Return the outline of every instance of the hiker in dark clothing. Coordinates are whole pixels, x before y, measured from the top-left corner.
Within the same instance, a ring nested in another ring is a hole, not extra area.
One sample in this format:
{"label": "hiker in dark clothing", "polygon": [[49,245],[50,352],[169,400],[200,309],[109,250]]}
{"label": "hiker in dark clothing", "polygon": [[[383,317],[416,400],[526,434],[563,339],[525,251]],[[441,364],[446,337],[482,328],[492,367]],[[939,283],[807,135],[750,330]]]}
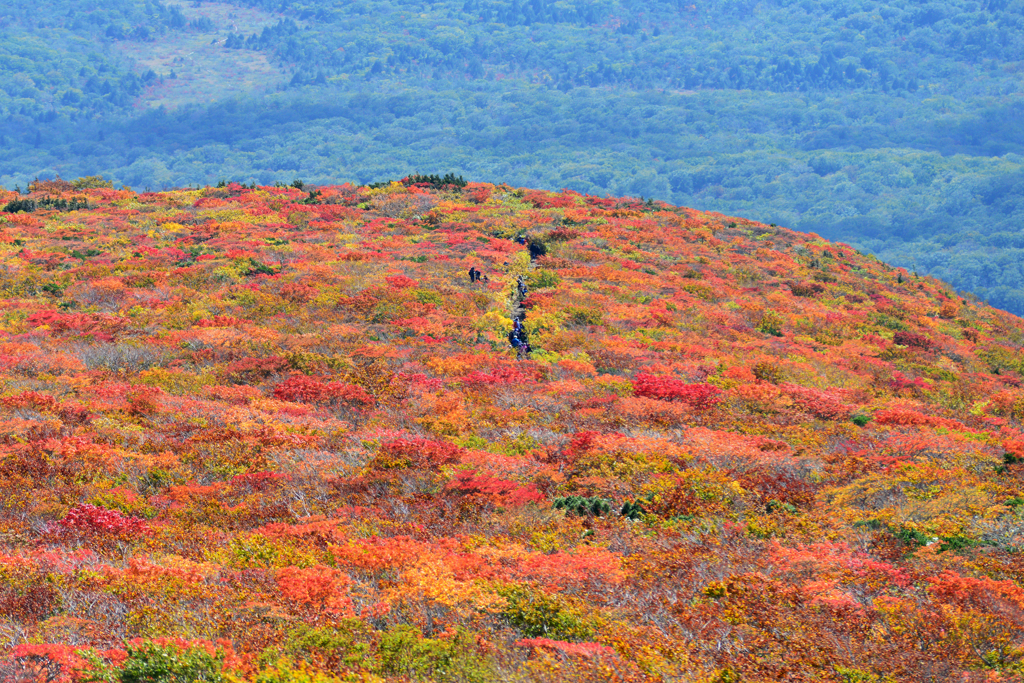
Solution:
{"label": "hiker in dark clothing", "polygon": [[475,267],[471,267],[468,272],[468,275],[471,283],[475,282],[476,275],[476,271]]}
{"label": "hiker in dark clothing", "polygon": [[528,335],[525,329],[521,324],[519,326],[513,329],[513,333],[518,340],[520,344],[528,344]]}
{"label": "hiker in dark clothing", "polygon": [[517,282],[517,288],[518,294],[520,299],[525,298],[527,294],[527,287],[522,277],[523,276],[519,276]]}

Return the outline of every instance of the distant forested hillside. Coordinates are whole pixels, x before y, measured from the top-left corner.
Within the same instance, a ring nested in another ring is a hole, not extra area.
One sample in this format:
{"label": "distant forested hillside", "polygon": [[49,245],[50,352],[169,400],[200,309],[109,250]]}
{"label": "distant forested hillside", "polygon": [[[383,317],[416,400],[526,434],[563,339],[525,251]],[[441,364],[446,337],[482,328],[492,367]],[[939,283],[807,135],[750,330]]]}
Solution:
{"label": "distant forested hillside", "polygon": [[642,196],[772,222],[846,241],[895,264],[943,278],[1001,307],[1024,314],[1024,97],[1024,0],[922,2],[907,0],[512,1],[450,0],[161,2],[45,0],[0,11],[0,185],[25,187],[32,178],[102,174],[119,183],[152,189],[229,179],[244,182],[365,182],[400,177],[412,172],[456,172],[475,179],[589,193]]}

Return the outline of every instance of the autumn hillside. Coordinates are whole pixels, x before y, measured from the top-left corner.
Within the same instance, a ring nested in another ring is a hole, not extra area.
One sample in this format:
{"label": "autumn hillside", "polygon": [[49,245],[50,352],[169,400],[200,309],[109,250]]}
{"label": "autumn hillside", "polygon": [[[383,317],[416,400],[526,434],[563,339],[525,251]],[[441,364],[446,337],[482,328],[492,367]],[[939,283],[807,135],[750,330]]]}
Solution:
{"label": "autumn hillside", "polygon": [[[0,500],[0,679],[27,681],[551,681],[807,682],[1020,681],[1024,672],[1024,483],[1023,321],[840,245],[777,227],[649,202],[527,190],[430,177],[369,187],[223,187],[140,194],[90,183],[35,183],[31,196],[0,191]],[[517,305],[533,352],[520,361],[507,340]],[[529,290],[518,304],[517,276]],[[469,283],[473,265],[486,281]]]}

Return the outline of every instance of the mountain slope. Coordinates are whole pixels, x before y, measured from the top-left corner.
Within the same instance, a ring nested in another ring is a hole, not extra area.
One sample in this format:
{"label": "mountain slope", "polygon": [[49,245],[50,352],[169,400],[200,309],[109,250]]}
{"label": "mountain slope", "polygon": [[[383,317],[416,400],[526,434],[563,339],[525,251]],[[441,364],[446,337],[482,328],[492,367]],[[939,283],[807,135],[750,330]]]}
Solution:
{"label": "mountain slope", "polygon": [[[1021,591],[1022,321],[842,245],[772,226],[668,205],[423,177],[372,187],[210,187],[153,194],[47,182],[1,197],[2,395],[0,596],[8,635],[4,675],[43,669],[139,678],[167,665],[184,677],[232,671],[243,680],[598,680],[751,681],[1018,680],[1021,672]],[[518,308],[533,352],[519,361],[507,340]],[[470,283],[470,266],[487,279]]]}

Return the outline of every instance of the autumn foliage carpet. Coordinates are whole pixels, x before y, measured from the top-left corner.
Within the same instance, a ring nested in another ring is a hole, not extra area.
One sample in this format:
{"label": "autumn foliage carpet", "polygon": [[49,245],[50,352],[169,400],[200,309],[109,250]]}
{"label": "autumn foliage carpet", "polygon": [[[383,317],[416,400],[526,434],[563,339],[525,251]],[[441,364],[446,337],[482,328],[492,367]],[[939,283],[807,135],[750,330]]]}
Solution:
{"label": "autumn foliage carpet", "polygon": [[[0,191],[0,207],[34,199],[35,212],[0,212],[0,679],[27,681],[671,681],[707,683],[750,681],[1018,681],[1024,673],[1024,387],[1024,321],[842,246],[772,226],[665,205],[487,185],[290,188],[228,186],[144,194],[37,182],[30,198]],[[528,283],[525,326],[535,353],[519,362],[506,341],[517,275]],[[469,284],[469,267],[478,266],[490,282]]]}

